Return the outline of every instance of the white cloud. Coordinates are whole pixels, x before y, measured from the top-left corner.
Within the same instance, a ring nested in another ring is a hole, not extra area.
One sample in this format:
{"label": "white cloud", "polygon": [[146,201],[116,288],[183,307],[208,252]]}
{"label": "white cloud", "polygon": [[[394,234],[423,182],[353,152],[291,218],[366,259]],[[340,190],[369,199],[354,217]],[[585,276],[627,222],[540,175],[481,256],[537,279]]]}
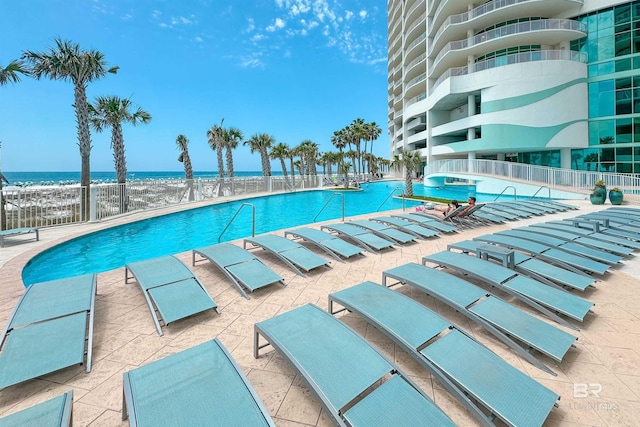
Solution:
{"label": "white cloud", "polygon": [[155,19],[159,18],[162,14],[162,12],[158,10],[153,10],[152,13],[152,17]]}
{"label": "white cloud", "polygon": [[199,43],[203,42],[204,41],[202,37],[197,36],[194,38],[194,42],[195,41]]}
{"label": "white cloud", "polygon": [[354,14],[352,11],[347,10],[345,13],[345,18],[347,21],[351,19]]}
{"label": "white cloud", "polygon": [[249,18],[248,20],[248,24],[246,30],[246,32],[252,32],[255,28],[255,22],[253,18]]}
{"label": "white cloud", "polygon": [[280,18],[276,18],[273,24],[266,27],[267,32],[273,32],[279,29],[280,29],[284,28],[286,24],[285,21]]}
{"label": "white cloud", "polygon": [[127,13],[128,14],[123,15],[121,19],[125,21],[131,20],[133,17],[132,15]]}
{"label": "white cloud", "polygon": [[365,10],[361,10],[359,13],[360,18],[364,20],[368,16],[368,12]]}

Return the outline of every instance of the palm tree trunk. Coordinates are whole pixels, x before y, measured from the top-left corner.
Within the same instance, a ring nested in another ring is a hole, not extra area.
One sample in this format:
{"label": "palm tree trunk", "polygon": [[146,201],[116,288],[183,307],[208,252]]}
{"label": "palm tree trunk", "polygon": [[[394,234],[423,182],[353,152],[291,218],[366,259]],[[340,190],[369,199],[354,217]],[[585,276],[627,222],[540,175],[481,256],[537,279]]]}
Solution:
{"label": "palm tree trunk", "polygon": [[226,149],[226,159],[228,175],[229,175],[231,183],[231,193],[235,195],[235,188],[234,183],[235,185],[234,175],[233,156],[232,151],[228,146]]}
{"label": "palm tree trunk", "polygon": [[193,184],[194,186],[193,177],[193,170],[189,155],[187,151],[183,151],[183,158],[185,173],[185,177],[187,181],[188,191],[189,189],[188,201],[195,201],[194,191]]}
{"label": "palm tree trunk", "polygon": [[218,167],[219,181],[218,196],[222,196],[224,194],[223,190],[224,182],[224,165],[222,148],[218,147],[216,150]]}
{"label": "palm tree trunk", "polygon": [[81,160],[81,208],[80,217],[81,221],[88,221],[90,213],[90,164],[91,138],[89,126],[89,120],[88,105],[86,95],[86,88],[84,84],[80,83],[76,83],[74,89],[74,96],[77,125],[77,130]]}
{"label": "palm tree trunk", "polygon": [[412,197],[414,194],[413,192],[411,171],[407,170],[405,177],[405,190],[406,196]]}
{"label": "palm tree trunk", "polygon": [[5,198],[3,192],[3,183],[2,179],[3,177],[0,171],[0,230],[5,230],[8,228],[7,225],[6,215],[5,202]]}
{"label": "palm tree trunk", "polygon": [[128,209],[128,204],[126,192],[126,160],[124,152],[124,144],[122,130],[120,123],[114,123],[112,129],[112,144],[114,155],[114,159],[118,188],[118,195],[119,213],[125,213]]}
{"label": "palm tree trunk", "polygon": [[292,190],[295,190],[295,174],[294,161],[293,156],[289,158],[290,160],[290,164],[292,179]]}

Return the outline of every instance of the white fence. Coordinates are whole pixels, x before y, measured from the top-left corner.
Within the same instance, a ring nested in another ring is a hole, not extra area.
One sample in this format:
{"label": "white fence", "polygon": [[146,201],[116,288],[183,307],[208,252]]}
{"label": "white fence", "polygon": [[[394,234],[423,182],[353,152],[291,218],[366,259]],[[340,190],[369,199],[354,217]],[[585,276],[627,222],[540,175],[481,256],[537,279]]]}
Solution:
{"label": "white fence", "polygon": [[[322,176],[296,176],[293,183],[290,175],[286,181],[284,176],[256,177],[185,180],[143,180],[131,181],[124,184],[96,184],[91,186],[90,209],[89,221],[100,221],[121,214],[175,205],[242,195],[283,192],[321,187]],[[4,188],[0,195],[0,201],[4,207],[3,230],[24,227],[38,227],[69,224],[82,222],[82,186],[50,186],[15,188]]]}
{"label": "white fence", "polygon": [[427,166],[426,174],[439,173],[463,173],[505,178],[511,180],[524,182],[586,194],[590,194],[597,180],[603,180],[608,189],[619,187],[624,192],[624,200],[631,203],[640,203],[640,174],[630,174],[562,169],[510,162],[489,160],[480,160],[456,159],[434,161]]}

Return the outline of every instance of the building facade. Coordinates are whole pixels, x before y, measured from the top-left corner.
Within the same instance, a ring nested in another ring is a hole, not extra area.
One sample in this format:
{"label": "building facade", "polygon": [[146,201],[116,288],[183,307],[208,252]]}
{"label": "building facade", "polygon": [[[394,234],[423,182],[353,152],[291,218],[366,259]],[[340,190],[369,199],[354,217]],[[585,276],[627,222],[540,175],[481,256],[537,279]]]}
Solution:
{"label": "building facade", "polygon": [[461,0],[388,0],[388,127],[392,157],[406,151],[418,151],[426,164],[435,160],[456,158],[505,160],[546,166],[615,172],[640,173],[640,1],[578,0],[500,0],[474,2]]}

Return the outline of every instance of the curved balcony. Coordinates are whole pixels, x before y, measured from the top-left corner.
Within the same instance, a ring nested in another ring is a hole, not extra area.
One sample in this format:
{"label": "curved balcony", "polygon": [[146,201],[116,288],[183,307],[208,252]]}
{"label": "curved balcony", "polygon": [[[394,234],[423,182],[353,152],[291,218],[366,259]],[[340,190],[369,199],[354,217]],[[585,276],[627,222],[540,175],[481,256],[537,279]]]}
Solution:
{"label": "curved balcony", "polygon": [[426,13],[421,14],[416,20],[411,23],[404,32],[407,38],[411,37],[412,31],[416,29],[416,27],[421,26],[423,27],[421,32],[425,32],[426,28]]}
{"label": "curved balcony", "polygon": [[539,16],[543,11],[545,16],[555,16],[564,11],[581,4],[585,0],[495,0],[463,13],[449,16],[439,28],[433,37],[433,41],[430,46],[429,54],[434,50],[440,50],[447,40],[453,40],[466,37],[468,28],[484,28],[498,22],[503,22],[523,16]]}
{"label": "curved balcony", "polygon": [[425,99],[427,98],[427,96],[426,92],[424,92],[414,97],[409,99],[405,102],[405,106],[408,107],[408,106]]}
{"label": "curved balcony", "polygon": [[[571,61],[584,63],[588,62],[586,54],[575,51],[557,50],[543,50],[541,51],[533,51],[502,56],[478,62],[473,65],[473,73],[493,68],[519,63],[556,60]],[[449,69],[438,78],[433,85],[431,91],[432,92],[447,78],[469,74],[469,67],[465,66]],[[406,106],[411,104],[411,99],[407,101]]]}
{"label": "curved balcony", "polygon": [[469,55],[482,55],[486,53],[514,46],[538,44],[555,46],[561,42],[574,40],[586,36],[586,24],[568,19],[544,19],[511,24],[480,33],[470,38],[451,42],[440,51],[433,61],[429,71],[429,75],[439,74],[457,64],[465,64]]}

